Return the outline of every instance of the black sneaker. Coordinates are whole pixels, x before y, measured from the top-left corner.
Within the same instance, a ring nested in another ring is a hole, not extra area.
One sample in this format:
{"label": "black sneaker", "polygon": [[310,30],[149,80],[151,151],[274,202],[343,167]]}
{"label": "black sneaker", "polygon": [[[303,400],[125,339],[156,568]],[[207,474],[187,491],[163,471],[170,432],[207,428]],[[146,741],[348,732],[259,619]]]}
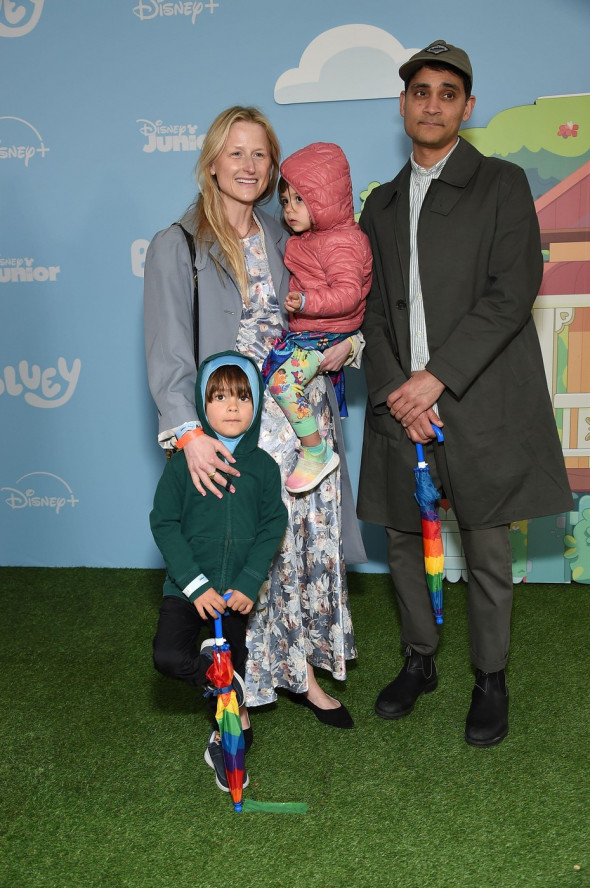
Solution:
{"label": "black sneaker", "polygon": [[[224,763],[222,746],[219,732],[215,729],[210,736],[207,748],[204,754],[204,760],[215,772],[215,777],[218,788],[225,792],[229,792],[229,788]],[[249,783],[249,778],[246,770],[244,770],[243,788],[247,787]]]}
{"label": "black sneaker", "polygon": [[215,643],[213,638],[209,637],[204,640],[201,645],[200,650],[200,655],[202,656],[211,663],[213,662],[213,647]]}

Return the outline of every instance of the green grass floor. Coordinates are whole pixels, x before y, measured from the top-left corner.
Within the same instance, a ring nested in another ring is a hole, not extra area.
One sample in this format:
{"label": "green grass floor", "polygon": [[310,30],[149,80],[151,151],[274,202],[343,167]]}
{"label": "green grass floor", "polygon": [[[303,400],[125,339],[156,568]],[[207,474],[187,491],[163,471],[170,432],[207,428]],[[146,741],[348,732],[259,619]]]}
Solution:
{"label": "green grass floor", "polygon": [[468,657],[465,588],[461,583],[446,589],[444,631],[438,658],[440,689],[420,700],[413,714],[397,723],[381,720],[372,713],[376,693],[399,669],[398,622],[388,576],[350,574],[351,601],[359,654],[344,685],[327,677],[322,684],[346,702],[357,722],[354,731],[331,730],[282,696],[276,704],[252,712],[255,742],[247,761],[251,781],[245,796],[255,800],[308,803],[307,815],[234,813],[228,796],[219,791],[202,757],[209,729],[203,700],[193,689],[158,675],[151,665],[151,643],[161,591],[160,571],[2,568],[0,572],[1,643],[0,888],[259,888],[398,888],[549,888],[590,887],[590,717],[588,643],[590,588],[583,586],[516,586],[511,659],[508,674],[511,697],[510,735],[499,747],[481,751],[465,745],[463,731],[473,680]]}

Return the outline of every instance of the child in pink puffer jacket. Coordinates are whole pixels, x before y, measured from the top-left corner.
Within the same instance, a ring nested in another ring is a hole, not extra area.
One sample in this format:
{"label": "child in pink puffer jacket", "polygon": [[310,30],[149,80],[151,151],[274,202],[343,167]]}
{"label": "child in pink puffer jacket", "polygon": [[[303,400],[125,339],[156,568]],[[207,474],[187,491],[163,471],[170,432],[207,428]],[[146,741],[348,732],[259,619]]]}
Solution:
{"label": "child in pink puffer jacket", "polygon": [[[290,286],[285,306],[290,313],[289,329],[277,342],[263,365],[262,374],[274,399],[280,406],[301,442],[302,451],[294,470],[286,482],[286,489],[293,494],[311,491],[339,465],[339,457],[320,436],[311,406],[304,393],[304,387],[318,372],[325,349],[357,333],[362,321],[372,274],[372,257],[368,239],[354,220],[352,189],[348,162],[341,148],[332,143],[314,143],[294,153],[282,163],[278,188],[285,222],[293,233],[287,242],[284,259],[286,266],[291,273]],[[341,416],[347,415],[344,393],[344,376],[342,370],[331,374],[339,403]],[[352,340],[350,358],[355,354]]]}

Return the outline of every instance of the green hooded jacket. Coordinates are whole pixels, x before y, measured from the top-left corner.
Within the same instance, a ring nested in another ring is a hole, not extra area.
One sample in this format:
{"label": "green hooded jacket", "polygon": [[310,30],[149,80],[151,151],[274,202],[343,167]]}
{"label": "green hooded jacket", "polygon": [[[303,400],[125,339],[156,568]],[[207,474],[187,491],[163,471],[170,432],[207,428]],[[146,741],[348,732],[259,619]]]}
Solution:
{"label": "green hooded jacket", "polygon": [[255,361],[232,350],[208,357],[200,366],[196,383],[196,408],[204,431],[211,437],[220,437],[209,427],[204,406],[204,392],[208,378],[215,369],[228,364],[240,366],[247,373],[252,391],[254,412],[251,425],[236,442],[234,453],[240,477],[232,478],[235,494],[223,492],[221,500],[210,493],[203,497],[194,487],[183,451],[177,452],[167,463],[157,487],[150,519],[152,533],[164,559],[167,573],[162,594],[183,597],[192,602],[211,586],[222,595],[229,589],[236,589],[255,601],[284,535],[287,522],[287,510],[282,500],[279,468],[271,456],[258,447],[264,385]]}

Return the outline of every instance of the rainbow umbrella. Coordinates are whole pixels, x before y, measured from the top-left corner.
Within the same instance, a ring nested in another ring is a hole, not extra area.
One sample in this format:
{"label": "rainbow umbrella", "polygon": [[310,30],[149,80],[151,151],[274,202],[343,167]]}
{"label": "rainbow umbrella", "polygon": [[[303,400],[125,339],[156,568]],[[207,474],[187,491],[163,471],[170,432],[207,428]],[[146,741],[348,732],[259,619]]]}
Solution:
{"label": "rainbow umbrella", "polygon": [[[245,765],[245,743],[236,695],[232,687],[234,673],[230,649],[222,634],[222,618],[220,614],[214,621],[215,631],[215,641],[212,648],[213,662],[205,674],[214,688],[213,692],[217,697],[216,719],[218,724],[228,785],[236,812],[242,812],[242,796]],[[224,597],[229,598],[229,592]]]}
{"label": "rainbow umbrella", "polygon": [[[441,525],[436,504],[440,498],[440,494],[433,483],[428,465],[424,458],[423,448],[421,444],[416,444],[418,463],[414,470],[416,486],[415,497],[420,509],[426,577],[433,608],[435,620],[438,626],[443,623],[443,578],[444,556],[441,531]],[[433,429],[439,442],[445,441],[442,432],[438,427],[433,425]]]}

